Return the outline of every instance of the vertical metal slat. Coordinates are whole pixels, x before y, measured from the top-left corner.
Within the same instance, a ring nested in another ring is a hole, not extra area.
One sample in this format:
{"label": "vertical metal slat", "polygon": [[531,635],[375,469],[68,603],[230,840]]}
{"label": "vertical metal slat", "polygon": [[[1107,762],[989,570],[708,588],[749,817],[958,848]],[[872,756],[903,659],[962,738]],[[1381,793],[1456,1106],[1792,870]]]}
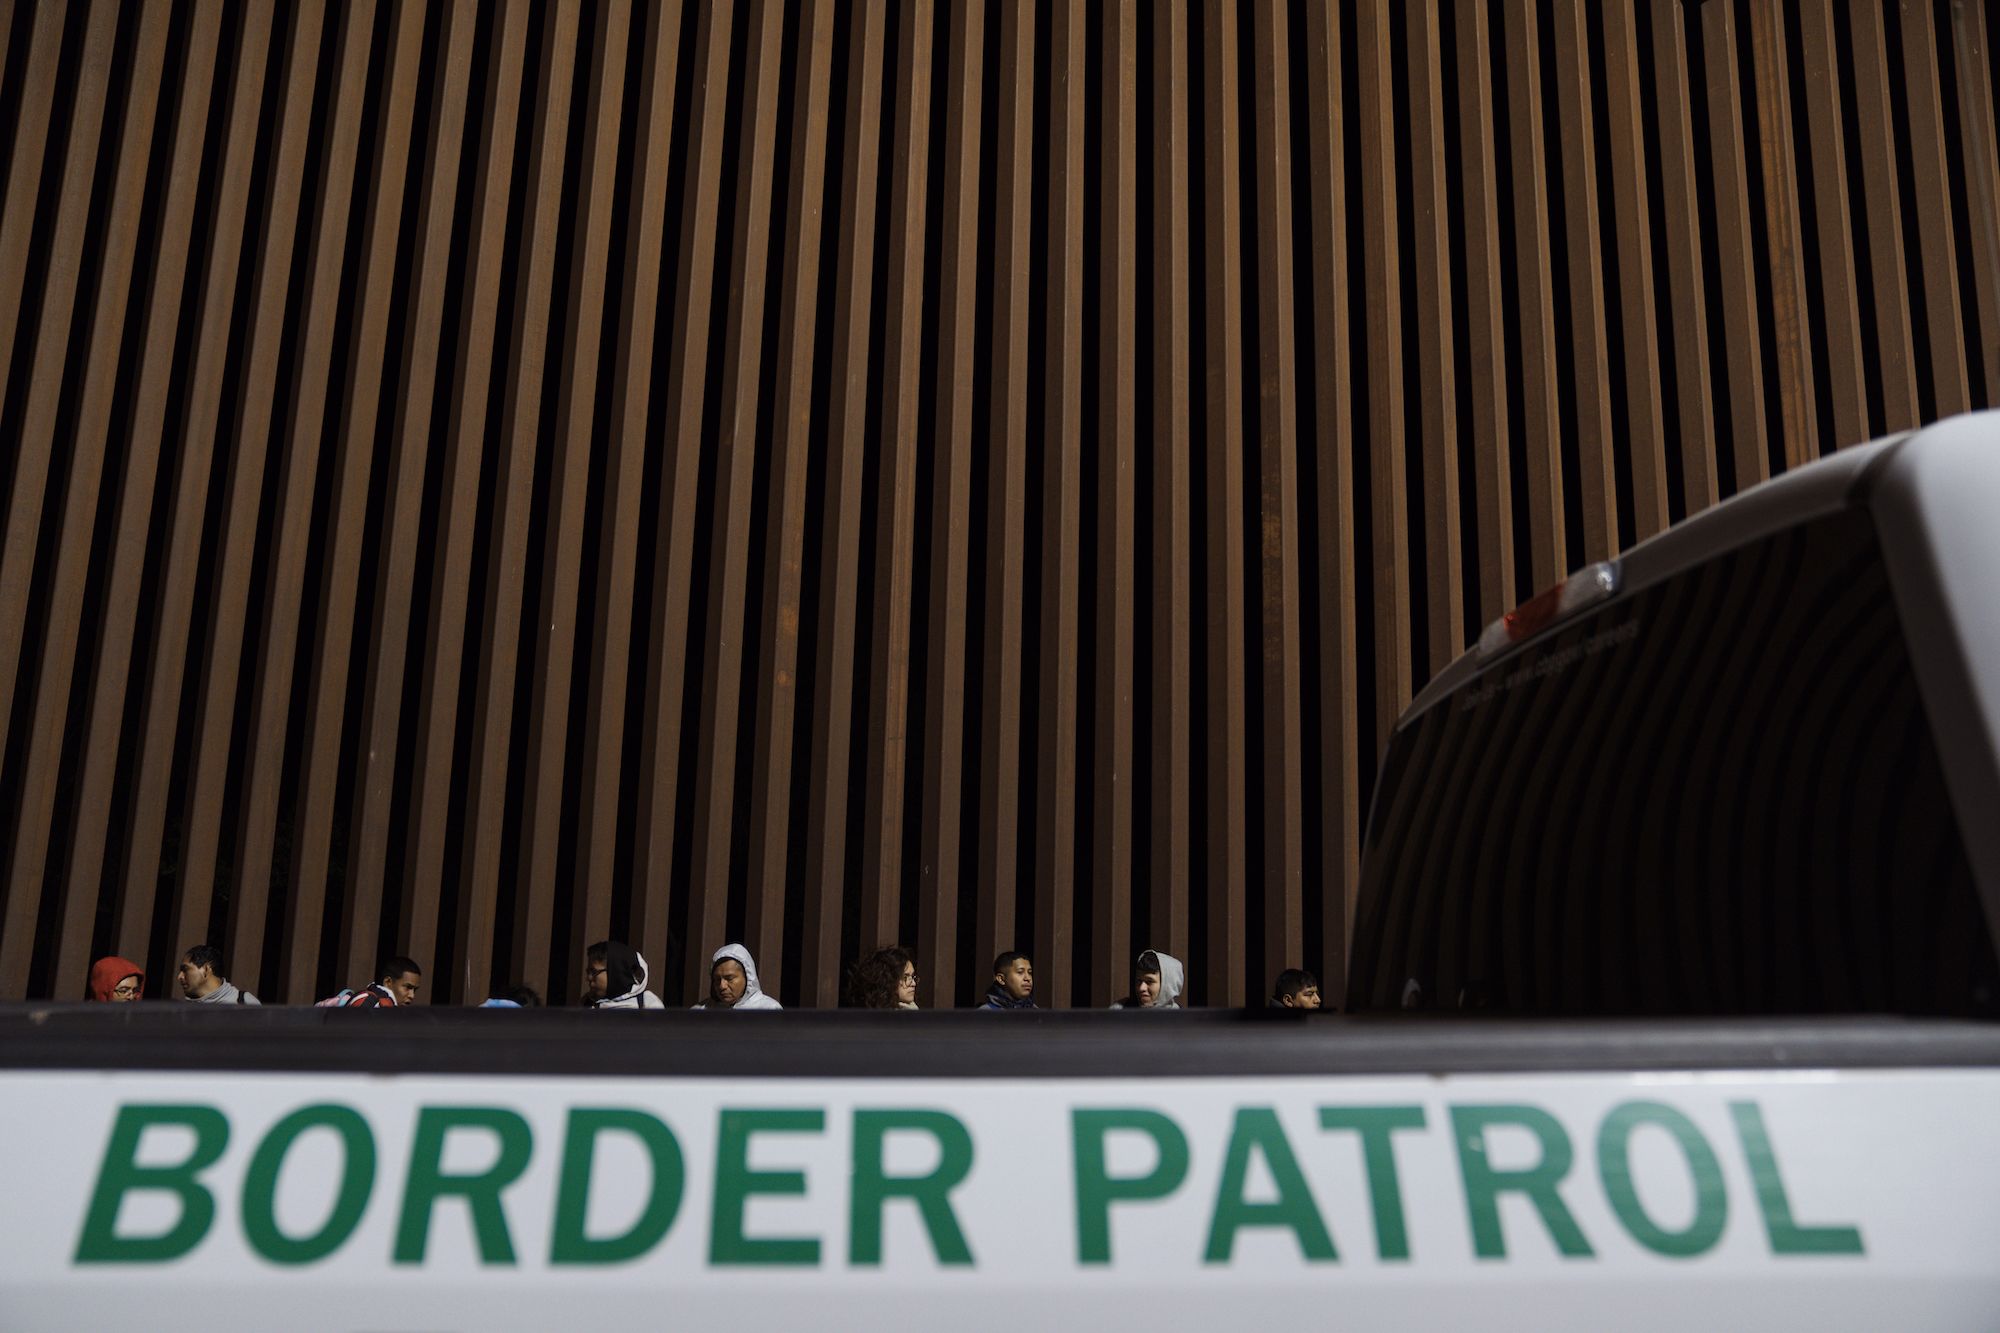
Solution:
{"label": "vertical metal slat", "polygon": [[956,11],[950,34],[951,99],[946,110],[945,168],[935,454],[924,734],[925,761],[918,905],[921,1002],[933,1006],[949,1002],[954,993],[964,756],[965,642],[973,453],[972,449],[979,249],[980,129],[984,55],[981,46],[985,8],[983,0],[969,0]]}
{"label": "vertical metal slat", "polygon": [[[1191,703],[1192,655],[1191,336],[1187,7],[1176,2],[1156,9],[1152,59],[1156,69],[1153,104],[1157,197],[1152,208],[1154,320],[1151,345],[1157,423],[1149,445],[1153,458],[1153,631],[1149,647],[1153,686],[1149,879],[1152,892],[1148,929],[1152,943],[1185,960],[1190,936],[1192,788]],[[1101,994],[1106,1000],[1123,984],[1126,961],[1118,958]]]}
{"label": "vertical metal slat", "polygon": [[[850,795],[855,698],[871,684],[858,642],[865,486],[871,437],[868,417],[869,355],[876,281],[873,266],[881,160],[880,143],[887,14],[882,4],[864,4],[855,11],[849,63],[859,74],[848,85],[839,210],[832,377],[823,536],[804,881],[802,968],[797,994],[805,1004],[827,1007],[836,1003],[841,972],[841,929],[847,884]],[[898,137],[889,166],[895,188],[906,190],[910,170],[905,141]],[[916,130],[900,98],[894,132]],[[901,283],[904,270],[891,264],[880,280],[887,284]],[[907,227],[906,214],[892,208],[891,231]],[[898,443],[883,431],[878,449],[892,455]],[[916,245],[920,282],[922,227],[918,224]],[[885,291],[884,312],[896,309]],[[887,358],[879,370],[887,385]]]}
{"label": "vertical metal slat", "polygon": [[1674,332],[1673,363],[1683,496],[1688,516],[1714,504],[1718,497],[1713,385],[1705,323],[1708,308],[1701,242],[1702,215],[1690,99],[1686,35],[1678,5],[1660,2],[1650,7],[1655,73],[1654,115],[1658,126],[1662,190],[1657,206],[1666,217],[1667,306]]}
{"label": "vertical metal slat", "polygon": [[778,460],[773,469],[772,529],[766,538],[768,551],[762,666],[755,707],[755,771],[749,827],[746,931],[765,989],[775,992],[782,979],[797,677],[805,552],[806,494],[813,422],[813,381],[816,360],[835,351],[816,346],[822,224],[827,199],[824,185],[835,12],[831,0],[817,0],[804,11],[793,168],[785,198],[789,218],[779,331],[775,433]]}
{"label": "vertical metal slat", "polygon": [[[1032,260],[1036,7],[1014,3],[1003,6],[996,76],[999,81],[993,271],[991,424],[985,439],[986,552],[982,601],[985,624],[981,663],[978,806],[974,830],[977,910],[971,928],[975,966],[991,959],[1013,935],[1018,882],[1025,528]],[[1053,66],[1050,190],[1054,207],[1070,128],[1064,122],[1065,70],[1059,62]],[[1059,30],[1053,59],[1066,53]],[[1080,116],[1073,135],[1081,136]]]}
{"label": "vertical metal slat", "polygon": [[[68,692],[85,684],[75,673],[97,509],[104,473],[121,346],[134,288],[134,260],[148,176],[149,156],[162,86],[169,10],[155,6],[141,12],[129,101],[125,108],[90,337],[53,574],[51,610],[41,647],[42,700],[33,712],[13,867],[6,887],[7,897],[40,899],[65,724],[72,707]],[[63,898],[54,975],[59,988],[86,974],[98,907],[96,895],[71,891]]]}
{"label": "vertical metal slat", "polygon": [[1205,818],[1209,826],[1207,935],[1198,942],[1206,957],[1187,961],[1191,974],[1207,981],[1195,998],[1206,1005],[1242,1003],[1245,979],[1248,789],[1245,571],[1243,410],[1240,145],[1238,13],[1234,0],[1206,0],[1203,7],[1204,271],[1207,322],[1202,351],[1206,390],[1203,453],[1206,518],[1206,592],[1210,621],[1201,634],[1207,659],[1206,721],[1208,746]]}
{"label": "vertical metal slat", "polygon": [[[1046,1008],[1071,1004],[1077,841],[1076,812],[1080,586],[1081,582],[1082,392],[1088,359],[1083,344],[1082,304],[1094,297],[1085,284],[1084,230],[1085,34],[1083,5],[1064,1],[1052,13],[1046,306],[1047,328],[1044,346],[1022,352],[1046,358],[1043,502],[1043,586],[1036,591],[1041,604],[1036,850],[1033,878],[1034,924],[1033,955],[1039,966],[1036,1002]],[[1105,180],[1107,208],[1116,206],[1116,173],[1107,144]],[[996,952],[998,941],[981,940],[974,961],[982,964]],[[1107,63],[1106,96],[1116,94],[1115,69]],[[1104,722],[1115,716],[1106,699],[1098,698]],[[995,922],[994,936],[1009,936],[1011,923]],[[1100,447],[1108,455],[1115,433],[1100,435]],[[1115,104],[1106,107],[1106,127],[1117,113]],[[1105,282],[1116,282],[1116,268],[1106,269]],[[1117,46],[1107,39],[1106,61]]]}
{"label": "vertical metal slat", "polygon": [[[1281,968],[1302,961],[1305,931],[1303,668],[1300,616],[1297,378],[1294,361],[1295,339],[1290,55],[1283,11],[1257,6],[1252,12],[1256,82],[1254,144],[1258,239],[1258,340],[1259,570],[1262,690],[1264,883],[1250,890],[1263,893],[1264,972],[1241,998],[1251,1001]],[[1455,511],[1448,546],[1457,546]]]}

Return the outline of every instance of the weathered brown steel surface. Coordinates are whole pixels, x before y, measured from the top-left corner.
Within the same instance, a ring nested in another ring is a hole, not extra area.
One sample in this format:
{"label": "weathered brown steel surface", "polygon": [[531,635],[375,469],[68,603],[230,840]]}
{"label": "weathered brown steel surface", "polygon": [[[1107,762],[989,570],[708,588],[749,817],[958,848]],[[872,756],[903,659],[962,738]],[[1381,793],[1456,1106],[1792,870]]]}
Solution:
{"label": "weathered brown steel surface", "polygon": [[1882,386],[1882,418],[1872,423],[1875,430],[1905,430],[1919,423],[1918,360],[1910,304],[1909,262],[1911,258],[1905,239],[1898,181],[1908,173],[1898,153],[1894,123],[1899,101],[1889,75],[1887,21],[1880,5],[1855,5],[1846,12],[1854,57],[1853,83],[1854,113],[1862,149],[1858,177],[1869,239],[1869,282],[1873,293],[1877,375]]}
{"label": "weathered brown steel surface", "polygon": [[1847,114],[1842,104],[1843,76],[1835,31],[1836,18],[1832,0],[1815,0],[1799,7],[1801,42],[1797,57],[1804,70],[1807,98],[1803,114],[1810,127],[1810,159],[1814,198],[1809,202],[1816,227],[1821,258],[1817,275],[1822,314],[1820,323],[1827,345],[1827,389],[1836,437],[1828,443],[1834,447],[1868,438],[1867,374],[1856,286],[1855,248],[1847,205],[1851,189],[1843,130]]}
{"label": "weathered brown steel surface", "polygon": [[1653,50],[1655,118],[1662,188],[1656,205],[1666,218],[1667,253],[1654,257],[1666,273],[1663,315],[1673,332],[1665,346],[1671,347],[1677,440],[1669,442],[1681,459],[1683,511],[1691,515],[1718,501],[1713,370],[1706,324],[1709,308],[1702,245],[1702,198],[1693,118],[1695,89],[1690,87],[1688,35],[1678,4],[1654,3],[1648,17]]}
{"label": "weathered brown steel surface", "polygon": [[1505,173],[1513,203],[1514,253],[1508,257],[1517,276],[1516,312],[1511,334],[1519,349],[1519,391],[1530,550],[1524,554],[1535,589],[1550,586],[1569,570],[1568,527],[1561,456],[1562,432],[1558,362],[1565,352],[1556,343],[1548,187],[1549,167],[1543,121],[1553,112],[1545,103],[1537,29],[1538,0],[1524,0],[1501,11],[1508,134]]}
{"label": "weathered brown steel surface", "polygon": [[[1149,660],[1151,752],[1149,867],[1153,906],[1145,922],[1150,944],[1187,960],[1194,875],[1192,831],[1192,511],[1191,302],[1189,184],[1191,154],[1188,95],[1189,30],[1186,9],[1177,3],[1153,11],[1151,130],[1154,191],[1149,207],[1152,254],[1151,408],[1152,540],[1148,557],[1151,579]],[[1121,992],[1123,977],[1113,977],[1105,993]]]}
{"label": "weathered brown steel surface", "polygon": [[1729,4],[1710,4],[1698,9],[1705,72],[1712,216],[1704,226],[1713,235],[1720,261],[1715,283],[1724,314],[1722,343],[1715,353],[1727,379],[1727,397],[1718,396],[1718,414],[1732,457],[1735,488],[1740,490],[1770,476],[1765,399],[1778,388],[1763,379],[1761,328],[1770,322],[1759,310],[1757,276],[1758,260],[1753,248],[1748,163],[1757,155],[1754,121],[1747,125],[1744,102],[1754,94],[1742,86],[1736,10]]}
{"label": "weathered brown steel surface", "polygon": [[[1089,361],[1083,343],[1083,306],[1095,296],[1084,280],[1084,257],[1086,33],[1083,0],[1057,6],[1051,23],[1050,196],[1046,232],[1050,260],[1046,277],[1047,337],[1032,352],[1045,365],[1042,576],[1040,589],[1041,661],[1038,665],[1039,728],[1035,743],[1037,801],[1033,812],[1036,844],[1026,896],[1034,903],[1033,953],[1044,961],[1039,1002],[1054,1007],[1071,1002],[1073,977],[1069,968],[1053,965],[1074,949],[1077,747],[1082,547],[1082,385]],[[975,941],[974,968],[992,959],[1012,936],[1012,922],[995,919],[992,934]],[[1112,258],[1106,267],[1105,305],[1115,311],[1119,262]],[[1108,884],[1097,900],[1106,911],[1117,908],[1117,894]],[[1116,447],[1117,432],[1106,428],[1098,438],[1108,454]],[[1117,772],[1114,762],[1100,764],[1099,777]],[[1115,377],[1107,376],[1108,399],[1116,401]],[[1101,726],[1116,717],[1108,707],[1100,715]],[[1117,346],[1114,334],[1106,343],[1107,352]]]}
{"label": "weathered brown steel surface", "polygon": [[875,304],[875,232],[897,222],[877,205],[882,156],[886,16],[882,5],[867,5],[854,14],[842,157],[845,163],[839,212],[835,302],[828,430],[822,509],[823,546],[816,574],[828,591],[819,603],[807,811],[803,882],[814,887],[802,897],[801,979],[793,991],[822,1006],[834,1002],[839,979],[843,906],[848,892],[846,859],[850,837],[860,842],[859,831],[850,828],[850,776],[856,742],[854,696],[857,679],[866,682],[865,646],[859,639],[864,500],[869,450],[869,339]]}
{"label": "weathered brown steel surface", "polygon": [[78,994],[91,957],[122,951],[166,983],[181,948],[223,942],[236,980],[287,1002],[365,979],[382,947],[415,956],[442,1002],[525,982],[571,1002],[585,944],[610,934],[638,944],[669,1004],[695,999],[716,945],[743,938],[786,1003],[835,1003],[847,962],[884,942],[915,947],[924,1004],[974,1003],[996,950],[1031,950],[1044,1004],[1102,1003],[1126,991],[1136,948],[1182,956],[1198,1003],[1256,1001],[1278,968],[1304,962],[1337,990],[1374,760],[1402,705],[1480,624],[1538,585],[1826,448],[2000,396],[2000,195],[1989,4],[1519,0],[953,4],[884,0],[616,5],[343,0],[287,7],[46,0],[0,8],[0,371],[0,997]]}

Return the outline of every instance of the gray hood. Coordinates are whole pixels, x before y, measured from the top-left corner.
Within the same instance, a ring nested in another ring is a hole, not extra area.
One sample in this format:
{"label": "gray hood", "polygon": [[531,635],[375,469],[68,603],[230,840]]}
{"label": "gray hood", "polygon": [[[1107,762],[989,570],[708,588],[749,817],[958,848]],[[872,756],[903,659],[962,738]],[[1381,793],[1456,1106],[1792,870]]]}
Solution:
{"label": "gray hood", "polygon": [[[1162,1009],[1169,1008],[1180,1009],[1179,999],[1185,988],[1185,969],[1180,960],[1160,950],[1152,949],[1141,952],[1153,954],[1159,962],[1161,981],[1160,992],[1149,1008]],[[1113,1004],[1109,1008],[1123,1010],[1143,1007],[1136,1003],[1136,994]]]}
{"label": "gray hood", "polygon": [[1185,988],[1185,970],[1181,961],[1166,953],[1158,950],[1151,950],[1159,961],[1161,973],[1161,987],[1159,995],[1150,1007],[1157,1008],[1180,1008],[1178,1001]]}
{"label": "gray hood", "polygon": [[[738,1010],[778,1010],[783,1007],[776,999],[762,992],[756,964],[746,947],[731,942],[716,950],[711,960],[711,975],[715,965],[725,959],[731,959],[739,963],[745,973],[746,985],[744,993],[731,1008]],[[709,1001],[705,1000],[692,1007],[699,1010],[711,1007]]]}

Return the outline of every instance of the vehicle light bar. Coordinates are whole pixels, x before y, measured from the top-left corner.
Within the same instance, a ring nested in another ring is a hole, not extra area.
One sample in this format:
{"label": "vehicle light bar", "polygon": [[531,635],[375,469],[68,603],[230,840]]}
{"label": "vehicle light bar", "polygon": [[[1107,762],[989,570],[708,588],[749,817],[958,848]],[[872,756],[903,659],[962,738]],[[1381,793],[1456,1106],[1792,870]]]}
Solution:
{"label": "vehicle light bar", "polygon": [[1620,583],[1620,568],[1616,560],[1592,564],[1550,587],[1489,624],[1480,635],[1477,650],[1480,657],[1490,657],[1532,637],[1548,627],[1615,595]]}

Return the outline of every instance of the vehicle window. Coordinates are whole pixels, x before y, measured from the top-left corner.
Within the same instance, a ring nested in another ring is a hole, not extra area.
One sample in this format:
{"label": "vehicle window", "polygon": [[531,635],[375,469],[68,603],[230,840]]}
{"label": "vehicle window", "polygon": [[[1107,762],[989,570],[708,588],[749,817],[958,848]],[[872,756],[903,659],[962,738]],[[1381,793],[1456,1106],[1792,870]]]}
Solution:
{"label": "vehicle window", "polygon": [[2000,972],[1913,676],[1871,518],[1855,509],[1761,540],[1612,604],[1491,667],[1398,734],[1383,769],[1364,856],[1349,1005],[1355,1009],[1472,1009],[1506,1013],[1639,1015],[1869,1013],[1963,1015],[2000,1013]]}

